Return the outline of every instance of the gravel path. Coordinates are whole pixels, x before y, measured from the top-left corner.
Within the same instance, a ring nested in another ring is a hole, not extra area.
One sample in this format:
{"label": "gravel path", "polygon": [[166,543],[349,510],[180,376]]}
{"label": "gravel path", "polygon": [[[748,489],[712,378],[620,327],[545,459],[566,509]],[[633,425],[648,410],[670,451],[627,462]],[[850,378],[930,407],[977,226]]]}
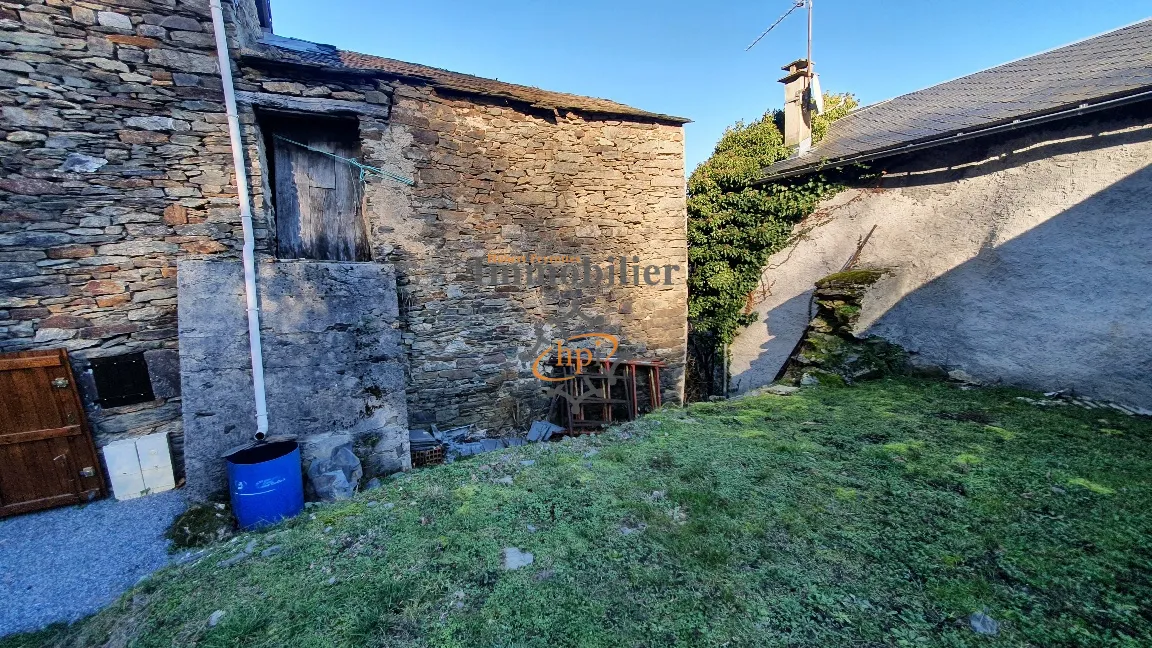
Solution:
{"label": "gravel path", "polygon": [[122,502],[108,499],[86,505],[56,509],[0,520],[0,637],[15,632],[35,630],[54,622],[71,622],[97,611],[110,603],[145,576],[162,567],[170,560],[164,533],[175,517],[185,510],[187,504],[182,491],[176,490]]}

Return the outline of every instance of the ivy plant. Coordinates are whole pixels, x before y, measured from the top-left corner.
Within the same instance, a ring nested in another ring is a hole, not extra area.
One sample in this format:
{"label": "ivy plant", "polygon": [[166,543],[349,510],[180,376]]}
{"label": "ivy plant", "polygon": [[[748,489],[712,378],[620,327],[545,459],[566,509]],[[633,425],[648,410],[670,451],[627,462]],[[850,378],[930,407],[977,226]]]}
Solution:
{"label": "ivy plant", "polygon": [[[755,290],[769,256],[787,246],[794,225],[812,212],[820,201],[841,189],[840,176],[826,173],[811,174],[800,179],[758,184],[765,167],[789,156],[794,149],[783,144],[781,111],[769,111],[752,123],[739,122],[725,130],[712,155],[693,172],[688,181],[689,321],[698,345],[703,337],[713,347],[730,343],[740,328],[751,323],[756,317],[749,307],[749,295]],[[825,94],[825,113],[814,118],[813,137],[815,142],[827,132],[828,124],[858,106],[851,94]]]}

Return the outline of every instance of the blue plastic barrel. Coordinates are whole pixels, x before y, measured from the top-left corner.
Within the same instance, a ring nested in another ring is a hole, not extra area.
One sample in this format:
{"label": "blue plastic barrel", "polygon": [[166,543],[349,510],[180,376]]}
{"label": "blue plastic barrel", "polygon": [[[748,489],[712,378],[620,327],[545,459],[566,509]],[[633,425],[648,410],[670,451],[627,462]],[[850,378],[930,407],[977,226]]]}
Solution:
{"label": "blue plastic barrel", "polygon": [[278,441],[269,443],[263,443],[231,453],[225,457],[233,512],[244,530],[264,528],[302,512],[304,504],[300,450],[296,441]]}

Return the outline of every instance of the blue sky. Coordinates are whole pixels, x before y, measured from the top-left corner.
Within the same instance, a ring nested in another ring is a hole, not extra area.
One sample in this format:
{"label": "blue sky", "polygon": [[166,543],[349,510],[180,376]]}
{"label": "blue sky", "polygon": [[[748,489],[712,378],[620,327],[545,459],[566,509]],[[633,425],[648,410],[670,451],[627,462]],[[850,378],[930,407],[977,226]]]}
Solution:
{"label": "blue sky", "polygon": [[[806,20],[799,9],[748,53],[743,48],[791,6],[790,0],[710,2],[682,0],[582,0],[578,2],[426,0],[395,2],[376,0],[272,0],[275,32],[354,50],[552,90],[607,98],[652,111],[692,118],[686,129],[687,171],[706,159],[726,126],[782,106],[781,65],[804,56]],[[878,101],[1107,31],[1152,16],[1152,3],[1148,0],[834,0],[814,0],[814,58],[824,91],[851,91],[865,104]]]}

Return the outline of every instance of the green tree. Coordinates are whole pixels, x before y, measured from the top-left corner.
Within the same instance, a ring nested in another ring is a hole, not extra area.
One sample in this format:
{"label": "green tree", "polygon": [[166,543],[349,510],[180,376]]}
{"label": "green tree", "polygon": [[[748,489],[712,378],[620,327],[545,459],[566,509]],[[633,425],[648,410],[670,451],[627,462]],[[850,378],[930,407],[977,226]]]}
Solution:
{"label": "green tree", "polygon": [[[768,257],[786,245],[794,224],[812,212],[818,202],[840,188],[839,183],[826,174],[813,174],[799,180],[756,185],[765,167],[789,156],[793,149],[785,146],[779,125],[782,119],[781,111],[768,111],[760,120],[747,124],[739,122],[726,130],[711,156],[692,173],[688,181],[689,320],[693,333],[711,340],[713,345],[729,344],[741,326],[749,325],[755,317],[748,307],[748,296],[756,287]],[[825,94],[825,114],[816,117],[813,124],[814,142],[826,133],[829,124],[858,105],[851,94]]]}

